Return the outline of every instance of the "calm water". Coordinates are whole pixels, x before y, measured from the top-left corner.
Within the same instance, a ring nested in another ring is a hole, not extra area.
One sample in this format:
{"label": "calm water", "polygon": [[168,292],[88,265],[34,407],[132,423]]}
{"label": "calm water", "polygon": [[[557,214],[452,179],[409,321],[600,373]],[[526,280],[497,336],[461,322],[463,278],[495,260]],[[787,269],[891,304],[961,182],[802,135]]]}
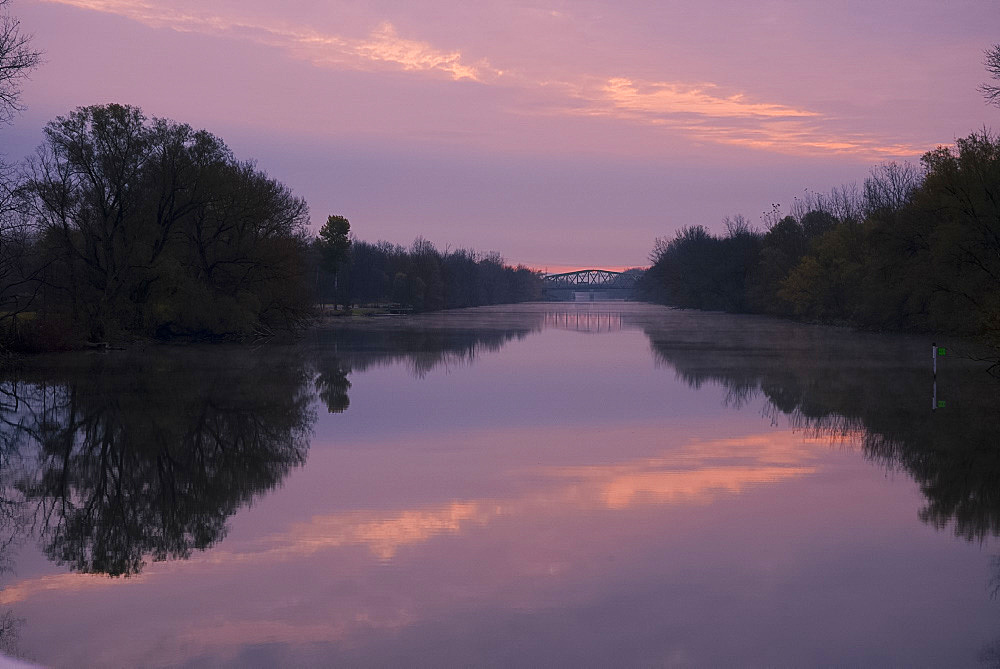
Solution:
{"label": "calm water", "polygon": [[55,666],[623,666],[804,666],[980,666],[1000,662],[1000,422],[1000,386],[951,344],[939,370],[937,393],[946,406],[933,412],[929,340],[861,334],[752,317],[672,311],[646,305],[597,303],[489,308],[323,329],[294,346],[163,348],[50,358],[0,382],[0,559],[0,649]]}

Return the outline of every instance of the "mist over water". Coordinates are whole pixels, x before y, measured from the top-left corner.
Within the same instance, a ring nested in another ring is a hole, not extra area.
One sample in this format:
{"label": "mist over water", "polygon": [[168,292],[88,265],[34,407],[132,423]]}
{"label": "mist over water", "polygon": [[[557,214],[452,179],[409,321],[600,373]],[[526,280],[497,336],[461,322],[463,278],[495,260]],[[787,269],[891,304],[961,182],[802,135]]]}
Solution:
{"label": "mist over water", "polygon": [[922,338],[876,335],[757,317],[671,310],[632,302],[517,304],[316,328],[295,344],[256,347],[170,347],[41,358],[0,380],[0,650],[54,666],[721,665],[976,666],[1000,659],[997,540],[1000,529],[1000,385],[959,341],[939,363],[936,394],[946,405],[934,410],[929,342]]}

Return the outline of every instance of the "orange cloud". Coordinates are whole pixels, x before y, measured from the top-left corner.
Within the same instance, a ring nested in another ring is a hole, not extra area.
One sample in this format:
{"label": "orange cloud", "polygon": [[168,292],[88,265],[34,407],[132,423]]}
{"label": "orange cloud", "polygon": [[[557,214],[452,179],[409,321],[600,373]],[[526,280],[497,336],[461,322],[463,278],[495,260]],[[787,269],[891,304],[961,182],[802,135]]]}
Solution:
{"label": "orange cloud", "polygon": [[383,22],[364,38],[353,38],[321,33],[308,28],[249,20],[200,11],[185,11],[137,0],[42,0],[46,2],[121,16],[155,28],[166,28],[178,31],[233,36],[284,50],[317,66],[356,69],[367,69],[380,64],[397,67],[405,71],[419,71],[445,74],[456,81],[465,79],[479,81],[502,74],[485,62],[465,63],[460,51],[442,51],[428,43],[401,37],[391,23]]}
{"label": "orange cloud", "polygon": [[294,57],[322,68],[365,70],[385,68],[489,84],[501,83],[513,91],[533,93],[541,97],[511,107],[508,111],[521,114],[601,117],[650,127],[652,132],[666,132],[696,141],[790,154],[847,154],[872,161],[919,155],[923,148],[873,135],[840,131],[836,120],[818,111],[753,98],[745,92],[724,93],[717,84],[676,81],[641,81],[628,77],[596,78],[581,72],[557,80],[494,68],[487,60],[471,62],[458,50],[443,50],[427,42],[403,37],[392,23],[384,21],[363,37],[325,33],[281,20],[250,19],[237,14],[218,14],[191,2],[155,3],[142,0],[41,0],[46,2],[117,15],[153,27],[242,39],[282,50]]}
{"label": "orange cloud", "polygon": [[891,142],[875,135],[839,131],[836,121],[816,111],[779,104],[752,100],[744,93],[724,94],[712,83],[688,84],[681,82],[644,82],[622,77],[615,78],[581,85],[547,83],[575,101],[575,105],[558,105],[547,113],[609,118],[683,136],[698,141],[797,155],[814,155],[847,154],[871,160],[883,160],[918,155],[924,150],[922,145]]}
{"label": "orange cloud", "polygon": [[695,86],[671,82],[655,82],[647,84],[640,84],[628,78],[618,77],[608,80],[601,90],[602,95],[615,109],[652,116],[682,114],[690,114],[712,118],[764,118],[817,117],[817,113],[776,104],[747,101],[745,94],[719,95],[712,92],[716,87],[712,83]]}

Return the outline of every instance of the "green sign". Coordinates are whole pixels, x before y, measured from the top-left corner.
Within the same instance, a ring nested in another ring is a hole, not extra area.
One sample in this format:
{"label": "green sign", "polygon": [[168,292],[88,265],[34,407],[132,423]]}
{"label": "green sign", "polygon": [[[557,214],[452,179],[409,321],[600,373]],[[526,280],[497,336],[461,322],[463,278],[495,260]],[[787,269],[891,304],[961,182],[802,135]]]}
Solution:
{"label": "green sign", "polygon": [[938,347],[937,349],[937,353],[939,356],[943,356],[947,354],[947,349],[943,347]]}
{"label": "green sign", "polygon": [[938,400],[937,403],[937,408],[945,408],[946,404],[947,403],[943,400]]}

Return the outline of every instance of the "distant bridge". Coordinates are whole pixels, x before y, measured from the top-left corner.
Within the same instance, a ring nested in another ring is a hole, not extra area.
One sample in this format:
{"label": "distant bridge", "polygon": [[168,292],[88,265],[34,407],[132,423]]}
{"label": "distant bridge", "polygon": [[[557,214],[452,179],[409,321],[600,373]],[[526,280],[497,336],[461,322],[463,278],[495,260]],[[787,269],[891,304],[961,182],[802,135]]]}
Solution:
{"label": "distant bridge", "polygon": [[587,269],[570,272],[544,275],[543,285],[547,298],[557,300],[631,299],[640,273],[633,272],[618,272],[600,269]]}

